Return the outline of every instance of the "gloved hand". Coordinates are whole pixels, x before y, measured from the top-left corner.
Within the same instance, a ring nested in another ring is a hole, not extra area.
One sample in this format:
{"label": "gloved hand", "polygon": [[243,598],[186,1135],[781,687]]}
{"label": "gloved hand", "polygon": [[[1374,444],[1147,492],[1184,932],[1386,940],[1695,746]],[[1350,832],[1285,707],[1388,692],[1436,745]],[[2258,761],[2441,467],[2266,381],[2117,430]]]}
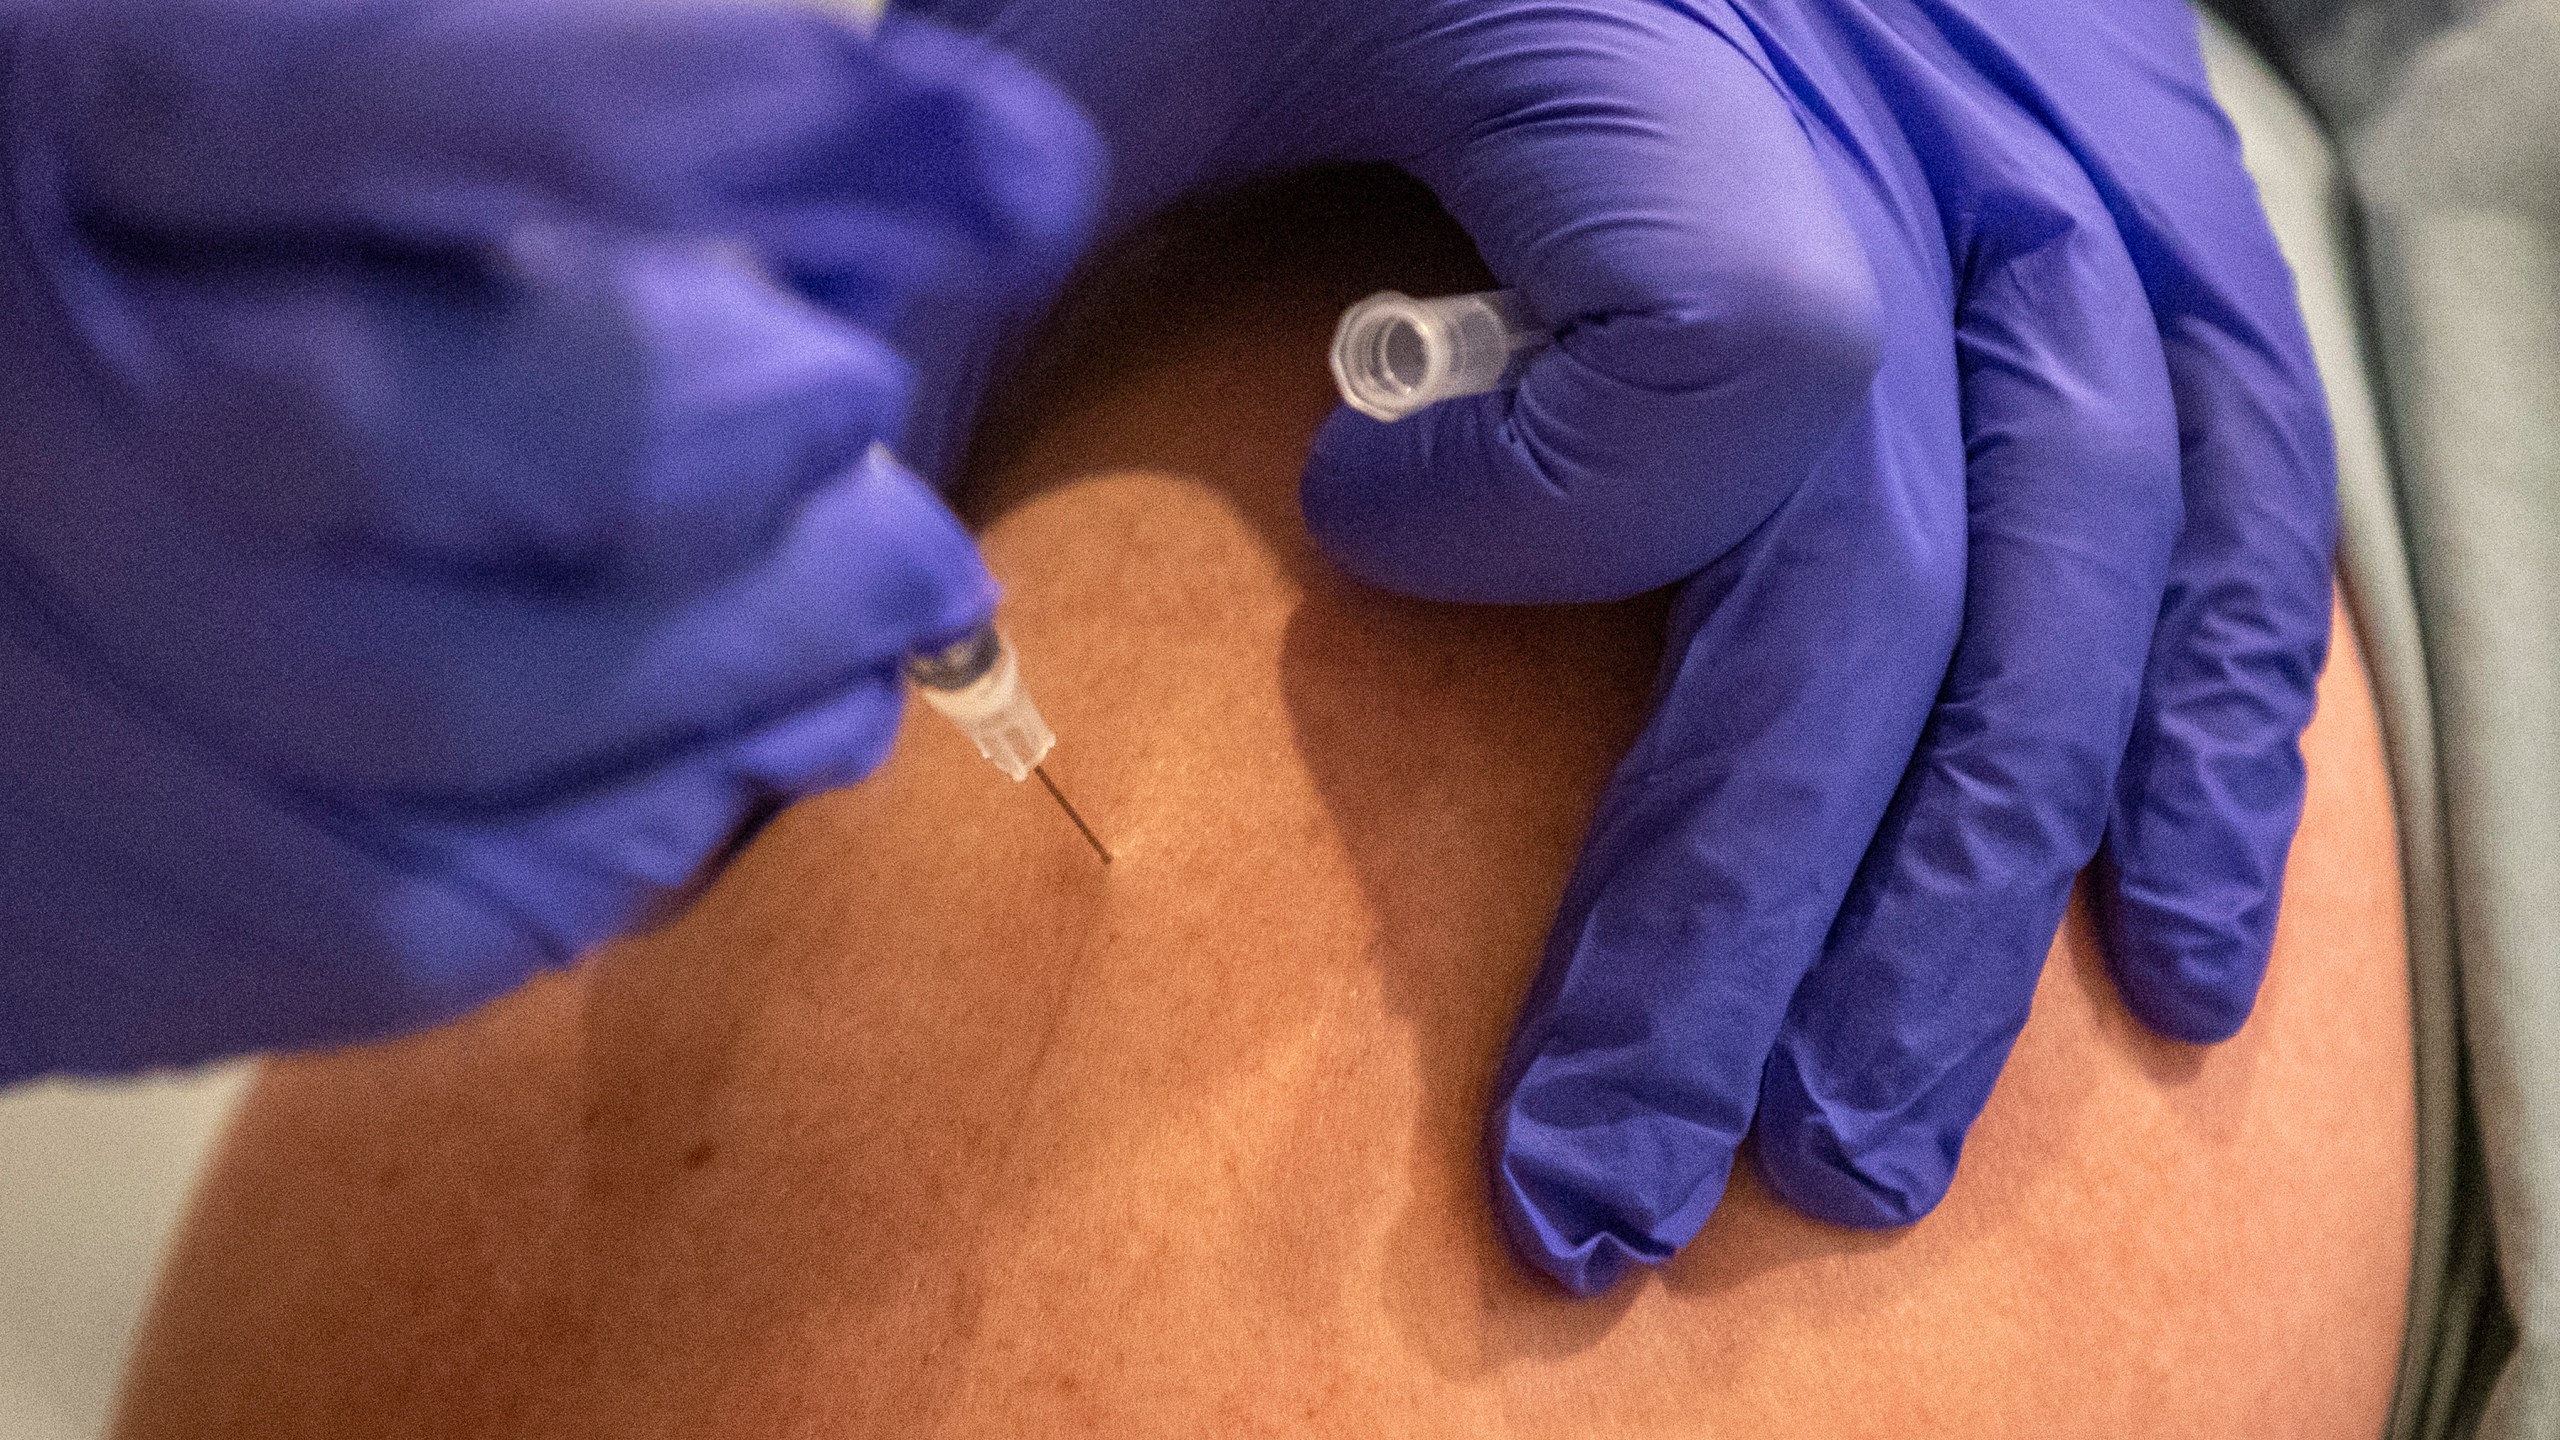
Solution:
{"label": "gloved hand", "polygon": [[1850,1226],[1900,1225],[1934,1206],[2020,1025],[2075,876],[2106,844],[2094,888],[2114,976],[2131,1010],[2165,1035],[2208,1042],[2240,1026],[2262,975],[2303,782],[2296,744],[2326,650],[2334,498],[2326,417],[2289,281],[2202,71],[2192,18],[2172,0],[1593,0],[1572,6],[1433,0],[1127,0],[1110,6],[964,0],[927,6],[1033,59],[1086,101],[1115,151],[1117,218],[1197,186],[1323,159],[1397,161],[1435,190],[1501,280],[1559,333],[1514,391],[1447,403],[1394,426],[1342,411],[1323,430],[1303,483],[1308,523],[1337,562],[1379,585],[1428,597],[1509,602],[1603,598],[1681,582],[1656,717],[1604,797],[1499,1084],[1492,1124],[1496,1209],[1526,1257],[1579,1292],[1671,1254],[1704,1223],[1748,1126],[1769,1183],[1801,1209]]}
{"label": "gloved hand", "polygon": [[0,11],[0,850],[0,1081],[376,1036],[445,1018],[638,922],[753,820],[793,796],[860,777],[884,755],[900,709],[899,656],[984,619],[995,592],[966,535],[933,492],[865,447],[897,436],[911,386],[901,324],[1055,281],[1091,223],[1100,159],[1088,122],[1049,85],[973,41],[916,21],[871,36],[806,11],[691,0],[79,0]]}

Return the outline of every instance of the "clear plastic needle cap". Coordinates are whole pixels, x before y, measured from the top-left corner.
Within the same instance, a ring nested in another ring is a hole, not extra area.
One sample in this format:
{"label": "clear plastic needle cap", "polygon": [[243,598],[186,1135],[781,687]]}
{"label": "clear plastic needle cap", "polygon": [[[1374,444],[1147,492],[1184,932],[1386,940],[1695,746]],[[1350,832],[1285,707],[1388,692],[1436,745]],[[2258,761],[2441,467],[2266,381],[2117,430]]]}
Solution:
{"label": "clear plastic needle cap", "polygon": [[1420,300],[1396,291],[1381,291],[1347,308],[1337,326],[1329,362],[1344,402],[1381,421],[1397,421],[1438,401],[1489,391],[1515,379],[1520,361],[1552,341],[1512,292],[1504,290]]}

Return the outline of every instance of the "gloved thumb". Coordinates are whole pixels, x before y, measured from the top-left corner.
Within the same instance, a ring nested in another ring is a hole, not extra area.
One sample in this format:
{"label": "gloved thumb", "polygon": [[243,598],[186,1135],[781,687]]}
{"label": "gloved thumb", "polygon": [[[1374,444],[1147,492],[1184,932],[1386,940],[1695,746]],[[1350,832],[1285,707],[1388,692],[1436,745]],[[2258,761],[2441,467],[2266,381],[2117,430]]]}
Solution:
{"label": "gloved thumb", "polygon": [[[1426,102],[1453,139],[1406,163],[1468,231],[1486,261],[1557,340],[1527,363],[1517,389],[1445,402],[1392,425],[1338,412],[1320,432],[1301,491],[1309,529],[1334,561],[1373,584],[1435,599],[1512,602],[1591,601],[1643,591],[1696,572],[1754,530],[1801,481],[1862,405],[1882,344],[1875,280],[1797,118],[1737,22],[1720,26],[1665,8],[1624,17],[1649,28],[1644,44],[1598,50],[1541,28],[1580,22],[1532,9],[1504,17],[1504,44],[1456,69],[1461,81]],[[1569,108],[1540,102],[1558,92],[1607,98]]]}

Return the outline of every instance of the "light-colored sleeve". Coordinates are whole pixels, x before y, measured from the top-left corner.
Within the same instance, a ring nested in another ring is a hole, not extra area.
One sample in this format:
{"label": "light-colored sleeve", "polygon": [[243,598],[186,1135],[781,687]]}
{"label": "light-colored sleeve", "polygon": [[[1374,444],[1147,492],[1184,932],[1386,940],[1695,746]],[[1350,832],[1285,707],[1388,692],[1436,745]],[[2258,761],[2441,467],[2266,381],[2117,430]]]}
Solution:
{"label": "light-colored sleeve", "polygon": [[2487,1223],[2457,1224],[2454,1244],[2494,1252],[2496,1285],[2463,1317],[2450,1302],[2421,1434],[2464,1433],[2474,1412],[2487,1440],[2560,1436],[2560,80],[2560,0],[2230,0],[2308,89],[2339,142],[2362,242],[2361,273],[2426,664],[2448,889],[2476,1157],[2465,1159],[2456,1202],[2485,1180]]}
{"label": "light-colored sleeve", "polygon": [[2245,158],[2289,265],[2327,393],[2339,465],[2342,588],[2363,640],[2389,750],[2406,888],[2416,1073],[2418,1176],[2409,1312],[2390,1434],[2396,1440],[2446,1433],[2473,1346],[2471,1332],[2489,1285],[2484,1198],[2465,1170],[2455,967],[2439,759],[2424,637],[2364,325],[2365,313],[2344,170],[2329,137],[2286,81],[2232,30],[2208,19],[2203,47],[2215,92],[2241,136]]}
{"label": "light-colored sleeve", "polygon": [[2392,96],[2348,134],[2346,151],[2361,202],[2376,334],[2434,695],[2472,1099],[2490,1193],[2499,1277],[2515,1325],[2514,1348],[2493,1380],[2478,1434],[2498,1440],[2560,1435],[2560,81],[2560,0],[2498,0],[2467,24],[2435,34],[2407,65]]}

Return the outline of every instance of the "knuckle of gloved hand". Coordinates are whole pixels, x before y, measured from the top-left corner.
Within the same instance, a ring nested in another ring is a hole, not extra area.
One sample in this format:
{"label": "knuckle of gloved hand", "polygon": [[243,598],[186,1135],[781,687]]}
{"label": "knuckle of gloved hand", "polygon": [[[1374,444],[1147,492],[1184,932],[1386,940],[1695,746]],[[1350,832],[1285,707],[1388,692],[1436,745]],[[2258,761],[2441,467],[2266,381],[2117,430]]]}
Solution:
{"label": "knuckle of gloved hand", "polygon": [[2102,402],[2083,404],[2072,417],[2071,442],[2073,466],[2083,483],[2129,486],[2150,498],[2149,511],[2177,511],[2179,450],[2174,418],[2168,406],[2164,383],[2157,404]]}
{"label": "knuckle of gloved hand", "polygon": [[[1859,412],[1877,373],[1885,331],[1881,299],[1864,261],[1807,250],[1723,257],[1708,275],[1654,290],[1657,302],[1568,327],[1563,345],[1615,394],[1602,408],[1624,420],[1590,440],[1614,456],[1585,498],[1634,514],[1677,515],[1687,523],[1663,528],[1658,546],[1678,552],[1677,574],[1708,564],[1764,521]],[[1714,505],[1700,504],[1699,457],[1721,456]]]}
{"label": "knuckle of gloved hand", "polygon": [[[879,152],[919,176],[938,174],[973,222],[972,229],[994,266],[1019,269],[1035,284],[1052,277],[1075,259],[1094,228],[1106,162],[1100,134],[1074,100],[1040,74],[992,46],[923,20],[893,15],[883,22],[878,39],[914,87],[897,111],[891,132],[877,138]],[[940,166],[916,160],[939,155]]]}
{"label": "knuckle of gloved hand", "polygon": [[1882,299],[1865,264],[1807,249],[1733,280],[1737,294],[1720,320],[1726,343],[1742,354],[1756,354],[1771,371],[1770,385],[1802,406],[1845,413],[1865,394],[1880,364],[1885,326]]}
{"label": "knuckle of gloved hand", "polygon": [[[2086,573],[2090,597],[2105,595],[2133,609],[2116,617],[2150,631],[2185,514],[2177,424],[2163,375],[2133,375],[2113,384],[2053,387],[2082,394],[2064,407],[2047,443],[2031,446],[1997,472],[2005,492],[2014,492],[2015,516],[2003,507],[1984,511],[1986,523],[2027,527],[2034,507],[2053,503],[2051,493],[2060,486],[2070,513],[2079,516],[2088,534],[2105,536],[2104,552],[2092,556]],[[2141,636],[2118,636],[2111,642],[2142,647]],[[2006,495],[1985,502],[2000,506]]]}
{"label": "knuckle of gloved hand", "polygon": [[2098,480],[2155,498],[2173,487],[2180,459],[2176,409],[2154,311],[2112,220],[2089,195],[2072,204],[2067,194],[2006,205],[1999,223],[1985,230],[1963,324],[1968,333],[1990,341],[1996,354],[2022,348],[2040,360],[2014,408],[2028,416],[2052,416],[2026,433],[2049,432],[2082,487]]}
{"label": "knuckle of gloved hand", "polygon": [[[484,380],[440,387],[438,408],[411,416],[409,455],[435,461],[381,499],[391,532],[416,550],[486,566],[494,579],[514,575],[548,590],[684,591],[721,580],[777,544],[813,492],[844,474],[874,437],[895,432],[911,388],[910,368],[873,334],[837,321],[717,251],[675,245],[630,247],[593,292],[560,296],[548,315],[529,313],[492,341],[498,353]],[[525,389],[553,400],[545,424],[526,426]],[[586,362],[551,370],[545,360],[580,355]]]}
{"label": "knuckle of gloved hand", "polygon": [[2053,374],[2038,378],[2039,389],[2059,402],[2054,429],[2054,462],[2069,466],[2075,488],[2100,488],[2155,515],[2178,509],[2179,435],[2164,362],[2147,338],[2153,323],[2147,310],[2122,314],[2113,321],[2145,339],[2106,359],[2086,361],[2076,366],[2055,365]]}
{"label": "knuckle of gloved hand", "polygon": [[1535,598],[1592,598],[1632,593],[1694,574],[1741,544],[1798,488],[1861,406],[1876,373],[1884,329],[1878,296],[1865,266],[1771,253],[1738,270],[1730,256],[1699,277],[1638,276],[1628,296],[1647,299],[1566,323],[1560,344],[1570,362],[1536,378],[1517,419],[1526,463],[1568,503],[1541,509],[1541,523],[1558,552],[1607,555],[1608,570]]}
{"label": "knuckle of gloved hand", "polygon": [[392,1033],[442,1023],[510,991],[541,971],[564,967],[611,934],[569,935],[553,933],[451,876],[423,874],[381,886],[366,906],[380,927],[377,954],[386,964],[370,992],[352,1027],[359,1035]]}
{"label": "knuckle of gloved hand", "polygon": [[1865,263],[1854,256],[1809,246],[1764,248],[1747,255],[1725,254],[1692,275],[1685,264],[1671,273],[1631,276],[1624,303],[1574,327],[1596,366],[1620,382],[1665,393],[1702,390],[1746,379],[1801,405],[1839,407],[1863,394],[1880,364],[1885,326],[1881,296]]}
{"label": "knuckle of gloved hand", "polygon": [[720,252],[687,245],[632,245],[582,253],[574,275],[559,275],[497,312],[393,305],[332,312],[347,323],[295,331],[298,346],[266,345],[271,326],[238,326],[225,343],[253,350],[154,396],[147,435],[157,463],[247,540],[375,563],[426,580],[555,596],[680,593],[723,579],[776,543],[809,494],[846,471],[873,437],[895,432],[912,382],[907,365],[875,337],[802,303]]}

